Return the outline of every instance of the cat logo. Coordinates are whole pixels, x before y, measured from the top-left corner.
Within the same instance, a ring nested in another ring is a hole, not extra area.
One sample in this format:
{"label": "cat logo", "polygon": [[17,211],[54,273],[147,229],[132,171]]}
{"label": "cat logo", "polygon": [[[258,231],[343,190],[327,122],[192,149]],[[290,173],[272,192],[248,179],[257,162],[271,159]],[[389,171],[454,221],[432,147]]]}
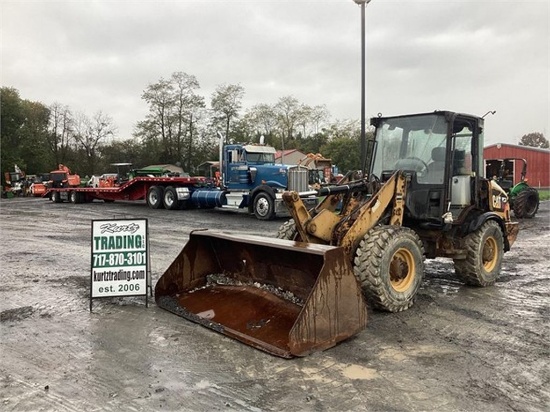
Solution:
{"label": "cat logo", "polygon": [[498,209],[503,210],[507,201],[507,199],[505,196],[497,195],[493,195],[493,209]]}

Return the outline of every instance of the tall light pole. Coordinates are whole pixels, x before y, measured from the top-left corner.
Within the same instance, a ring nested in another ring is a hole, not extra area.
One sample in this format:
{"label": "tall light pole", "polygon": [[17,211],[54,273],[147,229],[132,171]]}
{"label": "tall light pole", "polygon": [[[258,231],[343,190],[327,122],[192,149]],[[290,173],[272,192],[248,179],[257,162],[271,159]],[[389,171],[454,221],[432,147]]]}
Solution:
{"label": "tall light pole", "polygon": [[360,135],[361,143],[360,159],[362,175],[365,176],[366,158],[366,121],[365,117],[366,107],[366,69],[365,65],[366,55],[366,44],[365,15],[366,5],[372,0],[352,0],[361,7],[361,12],[361,137]]}

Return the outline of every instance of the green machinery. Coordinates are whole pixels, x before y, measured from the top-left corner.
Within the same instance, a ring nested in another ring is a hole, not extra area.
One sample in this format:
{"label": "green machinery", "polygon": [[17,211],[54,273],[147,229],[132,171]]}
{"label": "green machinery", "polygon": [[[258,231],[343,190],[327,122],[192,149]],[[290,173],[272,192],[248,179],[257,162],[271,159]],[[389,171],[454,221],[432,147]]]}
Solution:
{"label": "green machinery", "polygon": [[[527,169],[527,161],[522,158],[505,158],[503,159],[492,159],[486,160],[486,175],[488,178],[492,177],[508,194],[511,207],[516,218],[533,218],[537,213],[539,206],[539,194],[536,189],[528,185],[526,177]],[[520,180],[516,183],[514,177],[514,169],[519,166],[521,167]]]}

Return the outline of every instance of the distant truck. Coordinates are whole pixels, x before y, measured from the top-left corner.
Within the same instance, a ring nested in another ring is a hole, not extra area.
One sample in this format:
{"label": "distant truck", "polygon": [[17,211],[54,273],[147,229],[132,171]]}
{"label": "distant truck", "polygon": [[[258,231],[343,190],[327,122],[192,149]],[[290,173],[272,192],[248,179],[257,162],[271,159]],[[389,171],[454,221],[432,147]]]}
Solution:
{"label": "distant truck", "polygon": [[136,176],[125,181],[109,175],[104,181],[100,180],[96,187],[82,187],[77,185],[75,180],[69,180],[70,172],[62,179],[56,176],[56,184],[48,188],[44,196],[57,203],[65,201],[79,203],[100,200],[111,202],[119,200],[132,201],[145,199],[148,206],[155,209],[163,208],[171,210],[197,208],[216,208],[245,209],[261,220],[271,220],[279,213],[288,213],[282,199],[282,193],[288,189],[299,193],[307,207],[314,207],[317,203],[316,192],[311,190],[308,184],[308,169],[304,167],[275,164],[275,149],[269,146],[249,144],[222,145],[220,139],[220,173],[214,182],[204,177],[174,176],[151,176],[136,170],[129,176]]}
{"label": "distant truck", "polygon": [[275,159],[276,150],[272,147],[261,144],[239,144],[223,145],[220,135],[220,169],[216,183],[220,190],[196,190],[191,193],[191,203],[197,207],[215,207],[239,209],[245,208],[260,220],[271,220],[278,214],[287,213],[287,209],[282,199],[282,193],[287,190],[297,191],[307,207],[314,207],[317,203],[316,192],[311,190],[309,183],[309,172],[307,167],[276,164]]}
{"label": "distant truck", "polygon": [[14,165],[14,172],[5,172],[4,175],[5,185],[2,189],[2,196],[9,197],[20,196],[25,194],[25,172],[20,169],[17,165]]}

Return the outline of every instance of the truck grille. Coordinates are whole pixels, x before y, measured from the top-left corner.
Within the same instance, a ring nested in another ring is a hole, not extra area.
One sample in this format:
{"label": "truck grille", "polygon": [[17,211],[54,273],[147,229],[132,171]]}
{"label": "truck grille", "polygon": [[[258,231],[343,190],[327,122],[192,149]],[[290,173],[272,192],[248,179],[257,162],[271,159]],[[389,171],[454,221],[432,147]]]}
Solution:
{"label": "truck grille", "polygon": [[289,168],[288,173],[288,190],[300,192],[304,192],[309,190],[308,181],[308,169],[300,166]]}

